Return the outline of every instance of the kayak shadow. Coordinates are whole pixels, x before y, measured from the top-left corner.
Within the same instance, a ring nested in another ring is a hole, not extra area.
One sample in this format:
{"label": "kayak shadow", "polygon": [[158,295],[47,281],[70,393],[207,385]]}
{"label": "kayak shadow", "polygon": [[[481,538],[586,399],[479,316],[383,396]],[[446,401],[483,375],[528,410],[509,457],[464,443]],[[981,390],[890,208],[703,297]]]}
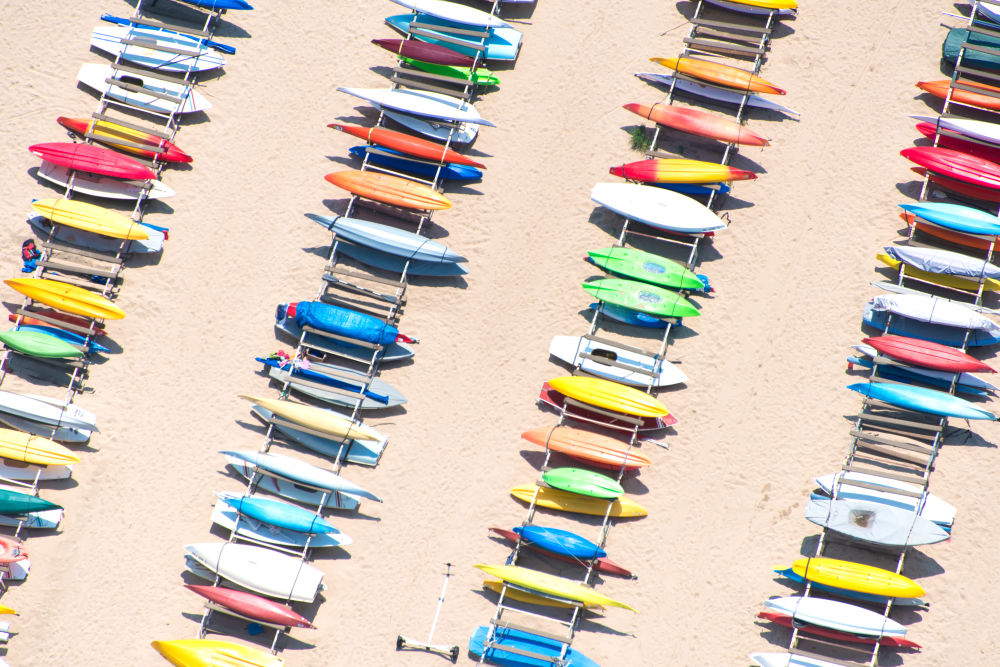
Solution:
{"label": "kayak shadow", "polygon": [[979,434],[968,428],[949,426],[944,433],[941,441],[941,445],[954,446],[992,448],[998,448],[997,444],[987,441]]}

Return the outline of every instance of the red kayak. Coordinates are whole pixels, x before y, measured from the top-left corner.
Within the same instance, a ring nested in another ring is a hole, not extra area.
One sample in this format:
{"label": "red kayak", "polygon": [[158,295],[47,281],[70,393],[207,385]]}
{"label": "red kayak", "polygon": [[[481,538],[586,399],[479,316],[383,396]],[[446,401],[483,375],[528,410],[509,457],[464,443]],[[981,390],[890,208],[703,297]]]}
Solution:
{"label": "red kayak", "polygon": [[471,67],[474,62],[473,58],[462,54],[449,48],[440,45],[422,42],[417,40],[387,39],[373,39],[371,42],[397,55],[428,63],[440,65],[466,67]]}
{"label": "red kayak", "polygon": [[[90,328],[90,320],[59,311],[48,309],[36,310],[38,314],[70,324],[85,328]],[[9,321],[16,323],[19,317],[21,317],[21,324],[26,325],[51,327],[56,326],[49,322],[25,315],[26,316],[20,316],[15,313],[10,313],[8,317]],[[106,335],[106,330],[100,327],[95,327],[93,330],[95,336],[102,336]]]}
{"label": "red kayak", "polygon": [[[991,147],[954,137],[950,136],[941,135],[938,140],[938,145],[942,147],[960,151],[1000,164],[1000,148]],[[928,138],[933,140],[936,129],[935,123],[921,122],[916,124],[916,129],[923,135]]]}
{"label": "red kayak", "polygon": [[591,432],[565,426],[558,426],[554,428],[542,428],[530,430],[521,434],[522,438],[537,445],[541,446],[602,468],[618,470],[625,464],[625,470],[636,470],[651,464],[651,460],[641,454],[634,447],[629,452],[626,444],[617,439]]}
{"label": "red kayak", "polygon": [[[566,409],[566,415],[578,420],[602,425],[619,430],[632,431],[634,425],[622,419],[615,418],[574,405]],[[679,422],[672,414],[664,417],[641,417],[642,422],[639,427],[639,431],[660,431]],[[547,382],[542,385],[538,400],[547,405],[561,411],[563,408],[565,396],[551,388]]]}
{"label": "red kayak", "polygon": [[[602,557],[595,560],[595,570],[605,573],[629,577],[633,576],[630,571],[612,561],[606,557]],[[573,557],[555,553],[549,551],[541,548],[525,540],[521,544],[529,549],[546,555],[561,561],[577,564],[584,564],[581,560]],[[515,544],[519,538],[518,534],[510,530],[494,527],[489,527],[490,531]]]}
{"label": "red kayak", "polygon": [[944,176],[922,167],[912,167],[911,171],[928,178],[930,182],[959,194],[989,202],[1000,203],[1000,191],[994,189],[976,185]]}
{"label": "red kayak", "polygon": [[955,373],[964,372],[997,372],[992,367],[956,348],[928,341],[896,335],[887,334],[882,336],[865,338],[863,342],[873,347],[881,353],[902,362],[931,369]]}
{"label": "red kayak", "polygon": [[238,614],[266,623],[287,627],[308,628],[314,628],[311,622],[287,606],[251,593],[215,586],[185,584],[185,587],[207,599]]}
{"label": "red kayak", "polygon": [[400,132],[379,127],[372,128],[334,123],[330,123],[328,127],[344,132],[368,142],[424,159],[441,162],[445,162],[470,166],[482,169],[487,168],[483,164],[473,160],[451,149],[447,149],[439,144]]}
{"label": "red kayak", "polygon": [[692,108],[657,103],[652,106],[634,103],[622,105],[627,110],[661,125],[691,134],[730,143],[751,146],[766,146],[770,143],[766,138],[731,120]]}
{"label": "red kayak", "polygon": [[49,142],[29,146],[29,151],[38,157],[54,164],[77,170],[123,179],[146,180],[155,179],[156,175],[153,170],[133,159],[106,148],[88,144],[69,142]]}
{"label": "red kayak", "polygon": [[915,163],[937,174],[983,188],[1000,189],[1000,164],[956,150],[939,147],[922,146],[903,149],[900,154]]}
{"label": "red kayak", "polygon": [[[107,121],[99,121],[83,118],[74,118],[59,116],[56,122],[83,138],[88,132],[92,134],[95,141],[115,147],[119,150],[137,155],[151,160],[155,159],[163,162],[180,163],[192,163],[192,157],[181,150],[174,144],[148,132],[137,130]],[[162,148],[163,152],[156,152],[151,148]]]}
{"label": "red kayak", "polygon": [[790,628],[795,627],[801,632],[821,637],[854,643],[873,645],[877,643],[882,646],[900,648],[922,648],[919,644],[905,638],[884,636],[876,637],[857,635],[810,624],[796,621],[789,615],[777,612],[767,611],[758,612],[758,617]]}

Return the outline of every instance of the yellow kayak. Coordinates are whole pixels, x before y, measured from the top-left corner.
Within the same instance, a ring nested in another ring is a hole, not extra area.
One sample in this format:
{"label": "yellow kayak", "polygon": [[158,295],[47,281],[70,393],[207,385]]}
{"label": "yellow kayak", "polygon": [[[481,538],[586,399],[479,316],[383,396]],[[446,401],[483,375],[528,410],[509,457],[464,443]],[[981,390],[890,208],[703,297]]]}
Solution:
{"label": "yellow kayak", "polygon": [[[905,274],[911,277],[944,286],[973,292],[978,291],[979,285],[977,281],[960,276],[927,272],[908,265],[905,270]],[[877,253],[876,258],[891,268],[898,270],[902,262],[885,253]],[[986,278],[984,285],[984,291],[1000,291],[1000,281],[992,278]]]}
{"label": "yellow kayak", "polygon": [[255,648],[221,640],[197,639],[154,641],[150,644],[169,662],[177,667],[283,667],[284,661],[268,652]]}
{"label": "yellow kayak", "polygon": [[766,9],[772,9],[776,10],[787,9],[798,9],[797,0],[727,0],[728,2]]}
{"label": "yellow kayak", "polygon": [[68,465],[80,463],[79,457],[69,449],[49,439],[10,429],[0,428],[0,457],[15,461],[38,465]]}
{"label": "yellow kayak", "polygon": [[[505,598],[538,605],[562,608],[572,608],[574,605],[565,602],[561,602],[548,597],[540,596],[513,588],[508,588],[505,594]],[[483,587],[494,592],[499,594],[503,585],[503,581],[497,581],[487,580],[483,582]],[[593,608],[600,606],[595,604],[585,604],[584,607]]]}
{"label": "yellow kayak", "polygon": [[797,575],[815,583],[858,592],[889,597],[914,598],[924,595],[925,591],[919,584],[905,576],[883,569],[853,562],[827,558],[803,558],[793,562],[792,569]]}
{"label": "yellow kayak", "polygon": [[[601,516],[607,511],[609,500],[589,497],[552,488],[540,487],[533,485],[515,486],[511,491],[511,495],[519,500],[530,503],[536,488],[539,488],[536,505],[540,507],[562,511]],[[612,502],[610,516],[618,518],[629,518],[646,516],[649,512],[642,506],[629,498],[623,497]]]}
{"label": "yellow kayak", "polygon": [[125,317],[124,311],[102,295],[79,287],[58,281],[39,278],[20,278],[3,281],[10,287],[30,298],[41,303],[66,312],[100,320],[108,320],[121,319]]}
{"label": "yellow kayak", "polygon": [[580,376],[565,376],[552,379],[547,382],[551,388],[566,396],[594,406],[639,417],[664,417],[670,414],[666,407],[657,399],[637,389],[604,379]]}
{"label": "yellow kayak", "polygon": [[34,210],[46,218],[54,222],[101,235],[126,240],[147,240],[149,236],[140,225],[127,216],[112,210],[80,201],[66,199],[48,198],[34,201],[31,205]]}
{"label": "yellow kayak", "polygon": [[263,398],[246,395],[239,396],[269,410],[276,415],[310,429],[323,432],[337,437],[361,440],[377,441],[381,440],[379,434],[361,423],[355,422],[332,411],[291,401]]}
{"label": "yellow kayak", "polygon": [[593,589],[578,582],[520,566],[498,565],[475,565],[475,567],[510,584],[537,591],[544,594],[589,605],[609,607],[618,607],[637,612],[633,607],[599,593]]}
{"label": "yellow kayak", "polygon": [[19,615],[17,611],[12,608],[2,605],[0,605],[0,615]]}

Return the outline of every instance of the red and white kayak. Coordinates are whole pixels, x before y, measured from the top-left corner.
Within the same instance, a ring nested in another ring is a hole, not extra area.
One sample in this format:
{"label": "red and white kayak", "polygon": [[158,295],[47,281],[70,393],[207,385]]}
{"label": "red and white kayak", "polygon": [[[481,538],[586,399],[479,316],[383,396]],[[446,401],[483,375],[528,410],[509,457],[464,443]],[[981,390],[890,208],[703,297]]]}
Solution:
{"label": "red and white kayak", "polygon": [[929,341],[890,334],[867,338],[862,341],[881,353],[905,363],[932,369],[956,373],[963,372],[997,372],[991,366],[956,348]]}
{"label": "red and white kayak", "polygon": [[899,153],[920,166],[943,176],[984,188],[1000,190],[1000,164],[962,152],[947,148],[928,146],[906,148]]}
{"label": "red and white kayak", "polygon": [[684,132],[729,143],[750,146],[769,146],[769,140],[734,121],[696,109],[674,105],[655,104],[649,105],[630,103],[622,106],[627,110],[661,125]]}
{"label": "red and white kayak", "polygon": [[111,177],[136,180],[151,180],[156,178],[155,171],[133,159],[109,149],[89,144],[69,142],[47,142],[29,146],[29,152],[48,162],[71,169],[83,171]]}

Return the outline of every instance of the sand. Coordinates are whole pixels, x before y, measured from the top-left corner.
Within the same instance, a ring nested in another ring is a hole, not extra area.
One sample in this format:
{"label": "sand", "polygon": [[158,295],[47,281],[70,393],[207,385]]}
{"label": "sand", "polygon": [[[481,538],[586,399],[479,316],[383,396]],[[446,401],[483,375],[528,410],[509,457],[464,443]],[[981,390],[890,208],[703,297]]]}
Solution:
{"label": "sand", "polygon": [[[807,3],[797,20],[784,23],[762,74],[790,91],[784,102],[803,113],[800,122],[765,113],[751,125],[773,139],[773,147],[743,151],[736,166],[760,165],[759,181],[737,185],[729,206],[732,224],[701,257],[717,293],[669,352],[691,379],[687,387],[661,396],[681,421],[666,450],[645,446],[655,464],[627,485],[651,516],[614,525],[607,544],[612,557],[639,573],[636,581],[605,577],[599,590],[636,606],[639,616],[614,608],[585,622],[573,646],[606,665],[745,664],[750,651],[782,650],[789,632],[754,623],[762,599],[792,590],[774,580],[770,569],[807,552],[817,531],[801,517],[813,476],[837,470],[848,444],[849,420],[861,402],[846,386],[844,356],[860,337],[860,309],[871,295],[875,250],[896,238],[895,205],[915,194],[908,163],[897,155],[917,135],[905,115],[938,108],[915,96],[917,79],[939,78],[940,16],[950,3],[923,1],[874,3]],[[218,539],[209,526],[214,490],[239,490],[217,450],[260,448],[263,433],[237,394],[271,392],[251,358],[290,345],[273,337],[273,306],[316,294],[329,235],[302,214],[341,212],[346,198],[321,176],[349,165],[351,139],[324,126],[371,116],[335,86],[381,87],[392,59],[367,40],[393,35],[381,22],[395,5],[304,0],[293,8],[262,0],[254,12],[230,14],[218,37],[238,47],[222,75],[200,87],[214,108],[182,129],[176,142],[196,158],[191,170],[167,170],[165,180],[179,195],[151,208],[146,220],[172,228],[168,247],[157,264],[127,269],[119,302],[129,317],[108,327],[122,351],[93,368],[80,404],[99,415],[101,429],[69,483],[42,492],[68,508],[59,533],[29,538],[33,573],[2,598],[21,611],[6,655],[11,665],[163,665],[150,640],[195,637],[201,600],[183,588],[183,544]],[[631,75],[657,69],[647,58],[678,53],[692,3],[541,0],[523,25],[525,47],[515,68],[499,70],[504,85],[476,105],[498,128],[485,128],[473,151],[489,165],[485,181],[453,191],[456,207],[435,217],[434,235],[470,259],[468,277],[452,281],[414,280],[400,329],[421,339],[414,363],[384,368],[383,377],[410,397],[405,412],[368,421],[392,437],[378,468],[347,467],[344,474],[386,499],[332,520],[356,541],[345,553],[315,559],[330,586],[313,608],[317,631],[295,631],[283,649],[288,665],[438,665],[442,657],[394,652],[396,634],[424,637],[448,561],[453,574],[434,640],[460,646],[494,611],[473,563],[501,563],[509,551],[487,536],[487,525],[519,525],[525,509],[506,494],[512,486],[534,481],[541,454],[517,435],[556,420],[533,404],[540,382],[566,371],[546,358],[551,335],[585,333],[587,296],[577,285],[594,271],[581,261],[587,249],[612,245],[618,221],[589,202],[589,189],[615,164],[640,158],[628,150],[625,130],[637,121],[620,104],[658,101],[663,94]],[[905,571],[926,586],[931,611],[898,615],[925,650],[904,657],[908,665],[988,664],[997,653],[998,581],[990,559],[1000,511],[987,495],[997,474],[997,427],[976,423],[977,446],[946,446],[930,488],[961,510],[953,541],[916,550]],[[86,43],[100,12],[130,13],[130,4],[86,1],[59,6],[6,4],[1,66],[7,88],[0,126],[0,194],[7,275],[19,275],[18,251],[30,198],[54,194],[27,173],[38,164],[26,145],[63,138],[56,115],[86,116],[97,102],[74,82],[79,63],[103,61]],[[548,515],[546,522],[596,535],[596,523]],[[2,388],[24,388],[26,382],[10,376]]]}

